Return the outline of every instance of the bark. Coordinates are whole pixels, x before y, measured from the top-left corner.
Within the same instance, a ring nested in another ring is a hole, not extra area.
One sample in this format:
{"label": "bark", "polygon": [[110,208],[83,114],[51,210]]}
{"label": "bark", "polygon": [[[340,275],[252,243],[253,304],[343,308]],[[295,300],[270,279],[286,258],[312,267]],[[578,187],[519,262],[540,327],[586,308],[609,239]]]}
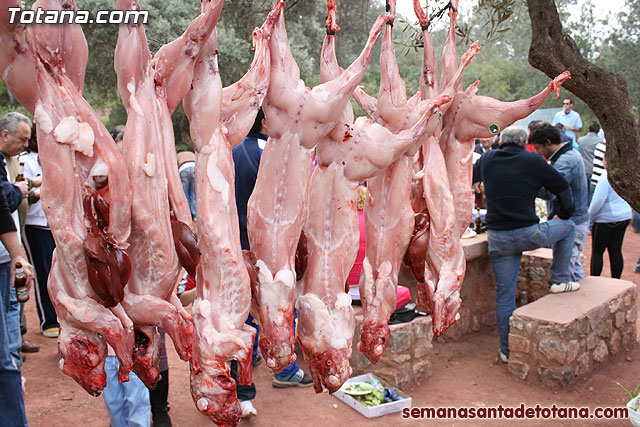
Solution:
{"label": "bark", "polygon": [[532,38],[529,54],[529,63],[552,78],[566,70],[570,70],[571,78],[562,85],[586,103],[596,115],[606,134],[608,171],[609,180],[616,192],[628,202],[636,211],[640,211],[640,130],[634,119],[631,109],[626,81],[620,74],[608,72],[594,65],[582,57],[573,39],[563,31],[554,0],[527,0],[532,29]]}

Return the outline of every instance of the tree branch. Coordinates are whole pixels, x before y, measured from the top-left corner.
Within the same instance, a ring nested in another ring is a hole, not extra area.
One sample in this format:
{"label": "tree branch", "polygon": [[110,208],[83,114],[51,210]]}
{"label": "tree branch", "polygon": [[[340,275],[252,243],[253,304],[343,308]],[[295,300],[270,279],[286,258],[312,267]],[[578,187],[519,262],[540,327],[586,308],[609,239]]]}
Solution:
{"label": "tree branch", "polygon": [[571,73],[572,78],[563,84],[565,88],[587,103],[598,118],[602,127],[606,131],[608,172],[609,180],[616,192],[633,206],[635,210],[640,211],[640,138],[640,130],[634,120],[630,104],[626,81],[620,74],[608,72],[594,65],[582,57],[573,39],[563,31],[558,12],[554,0],[528,0],[527,4],[532,26],[532,38],[529,54],[529,63],[552,78],[568,69]]}

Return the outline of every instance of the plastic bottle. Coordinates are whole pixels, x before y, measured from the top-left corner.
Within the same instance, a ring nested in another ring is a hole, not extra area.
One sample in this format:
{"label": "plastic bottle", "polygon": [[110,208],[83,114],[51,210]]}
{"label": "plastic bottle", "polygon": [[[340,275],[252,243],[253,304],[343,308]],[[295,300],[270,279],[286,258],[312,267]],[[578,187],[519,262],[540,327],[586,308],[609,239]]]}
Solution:
{"label": "plastic bottle", "polygon": [[14,288],[15,286],[17,300],[22,303],[28,302],[29,297],[29,292],[27,287],[26,278],[22,264],[19,262],[15,262],[15,281]]}

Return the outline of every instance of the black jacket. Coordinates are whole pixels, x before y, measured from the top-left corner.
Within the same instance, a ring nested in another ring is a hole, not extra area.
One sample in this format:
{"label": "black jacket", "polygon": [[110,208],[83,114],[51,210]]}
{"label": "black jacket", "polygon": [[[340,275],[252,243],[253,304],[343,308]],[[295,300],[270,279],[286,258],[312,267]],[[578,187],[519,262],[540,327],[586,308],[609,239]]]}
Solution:
{"label": "black jacket", "polygon": [[527,151],[514,145],[502,145],[500,149],[487,151],[474,165],[474,182],[484,182],[488,209],[486,219],[488,229],[501,230],[510,230],[530,226],[539,222],[538,218],[535,213],[535,199],[539,189],[544,187],[557,196],[560,203],[559,218],[568,219],[573,214],[574,206],[570,188],[566,180],[537,153]]}

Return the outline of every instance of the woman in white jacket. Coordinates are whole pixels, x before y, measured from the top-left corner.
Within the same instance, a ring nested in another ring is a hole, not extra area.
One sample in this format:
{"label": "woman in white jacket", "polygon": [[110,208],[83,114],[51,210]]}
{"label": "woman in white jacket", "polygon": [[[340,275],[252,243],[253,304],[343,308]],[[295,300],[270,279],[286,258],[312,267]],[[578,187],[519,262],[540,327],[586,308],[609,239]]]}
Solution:
{"label": "woman in white jacket", "polygon": [[[592,237],[591,276],[600,276],[603,268],[603,255],[606,248],[608,250],[611,267],[611,277],[620,278],[623,270],[624,262],[622,251],[622,246],[624,235],[632,214],[630,205],[615,192],[608,181],[605,170],[595,189],[589,209],[589,216],[593,222]],[[603,163],[606,169],[606,158]]]}

